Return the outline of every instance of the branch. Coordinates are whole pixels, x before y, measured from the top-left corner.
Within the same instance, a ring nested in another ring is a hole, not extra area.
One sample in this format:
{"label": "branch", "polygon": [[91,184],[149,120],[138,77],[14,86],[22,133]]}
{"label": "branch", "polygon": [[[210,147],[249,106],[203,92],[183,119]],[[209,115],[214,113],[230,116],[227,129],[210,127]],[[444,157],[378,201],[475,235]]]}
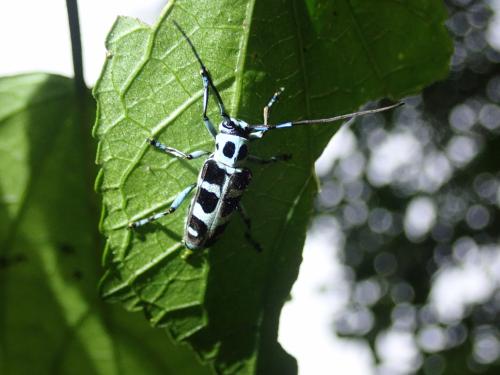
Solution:
{"label": "branch", "polygon": [[87,88],[85,84],[83,73],[82,52],[80,31],[78,11],[77,0],[66,0],[67,9],[68,15],[68,19],[70,30],[71,41],[73,61],[74,77],[75,85],[77,94],[81,95],[85,92]]}

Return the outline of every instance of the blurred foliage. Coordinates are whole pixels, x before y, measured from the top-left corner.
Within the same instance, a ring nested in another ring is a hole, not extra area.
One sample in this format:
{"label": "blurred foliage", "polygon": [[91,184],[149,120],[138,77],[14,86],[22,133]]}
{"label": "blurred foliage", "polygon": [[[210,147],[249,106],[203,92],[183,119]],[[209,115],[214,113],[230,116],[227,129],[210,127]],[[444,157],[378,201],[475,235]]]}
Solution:
{"label": "blurred foliage", "polygon": [[[331,214],[341,229],[338,235],[344,244],[343,259],[346,274],[351,276],[349,302],[340,314],[334,317],[335,330],[339,335],[366,339],[372,348],[381,369],[393,369],[395,373],[454,374],[497,374],[500,370],[500,314],[500,253],[499,240],[500,172],[500,56],[488,42],[487,31],[493,15],[487,1],[461,0],[447,0],[450,18],[447,24],[455,44],[452,72],[448,79],[424,90],[422,95],[410,98],[408,105],[395,114],[362,119],[344,135],[351,145],[320,179],[324,187],[317,201],[317,214]],[[414,350],[405,368],[394,367],[384,353],[384,344],[391,335],[403,336]]]}
{"label": "blurred foliage", "polygon": [[171,344],[163,332],[151,329],[141,317],[105,303],[98,297],[97,284],[101,274],[99,261],[102,242],[96,226],[99,216],[93,185],[96,168],[93,159],[96,146],[89,134],[96,107],[88,89],[82,96],[75,92],[73,79],[39,72],[8,77],[0,77],[0,343],[0,374],[134,374],[138,373],[167,374],[183,372],[202,374],[206,372],[187,350]]}

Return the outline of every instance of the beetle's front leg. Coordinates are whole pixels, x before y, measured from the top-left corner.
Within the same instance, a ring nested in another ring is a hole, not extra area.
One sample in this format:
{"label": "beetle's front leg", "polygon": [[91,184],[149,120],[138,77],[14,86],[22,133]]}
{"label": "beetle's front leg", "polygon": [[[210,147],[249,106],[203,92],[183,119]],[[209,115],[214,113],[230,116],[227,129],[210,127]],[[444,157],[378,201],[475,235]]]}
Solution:
{"label": "beetle's front leg", "polygon": [[284,90],[284,87],[281,87],[274,93],[272,97],[264,108],[263,111],[263,115],[264,125],[268,125],[269,113],[271,108],[278,100],[280,96]]}
{"label": "beetle's front leg", "polygon": [[156,140],[147,137],[147,142],[154,147],[159,150],[176,157],[181,159],[192,160],[210,154],[209,151],[198,150],[188,154],[174,148],[167,146]]}
{"label": "beetle's front leg", "polygon": [[[206,128],[214,139],[217,135],[217,131],[211,120],[209,118],[207,114],[209,94],[209,87],[211,86],[216,87],[211,83],[211,79],[208,72],[202,64],[202,69],[200,73],[202,77],[203,87],[203,110],[202,117]],[[220,99],[219,104],[221,113],[227,116],[225,113],[225,109],[219,94],[216,89],[216,98]]]}

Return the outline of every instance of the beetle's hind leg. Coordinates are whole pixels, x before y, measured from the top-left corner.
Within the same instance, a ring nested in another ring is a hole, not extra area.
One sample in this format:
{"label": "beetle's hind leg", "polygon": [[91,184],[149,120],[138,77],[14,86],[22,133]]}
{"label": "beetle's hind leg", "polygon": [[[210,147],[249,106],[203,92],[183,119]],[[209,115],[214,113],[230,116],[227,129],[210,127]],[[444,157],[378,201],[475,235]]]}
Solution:
{"label": "beetle's hind leg", "polygon": [[172,147],[167,146],[156,140],[155,139],[147,138],[147,142],[152,146],[157,149],[163,152],[181,159],[192,160],[212,153],[208,151],[198,150],[188,154],[185,153]]}
{"label": "beetle's hind leg", "polygon": [[252,237],[251,226],[251,220],[248,215],[241,203],[239,203],[237,207],[237,211],[238,211],[245,225],[245,232],[244,234],[246,239],[253,248],[258,252],[262,252],[262,248],[259,242]]}
{"label": "beetle's hind leg", "polygon": [[135,229],[149,223],[159,219],[164,216],[168,215],[172,213],[179,207],[196,185],[197,184],[191,184],[182,191],[176,196],[169,209],[165,211],[157,213],[151,216],[128,224],[128,229]]}

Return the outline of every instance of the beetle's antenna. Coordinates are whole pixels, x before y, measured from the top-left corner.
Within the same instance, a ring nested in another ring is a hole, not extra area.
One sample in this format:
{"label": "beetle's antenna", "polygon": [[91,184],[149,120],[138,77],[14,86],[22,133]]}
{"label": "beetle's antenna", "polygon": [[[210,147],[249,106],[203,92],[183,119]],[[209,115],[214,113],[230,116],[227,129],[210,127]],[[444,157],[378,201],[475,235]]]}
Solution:
{"label": "beetle's antenna", "polygon": [[343,120],[350,119],[355,117],[360,116],[382,112],[396,108],[405,104],[401,102],[389,106],[373,109],[350,113],[328,118],[308,120],[301,120],[283,123],[275,125],[264,125],[266,124],[253,125],[250,127],[252,132],[258,132],[270,130],[274,129],[278,129],[291,127],[297,125],[306,125],[315,124],[330,123]]}
{"label": "beetle's antenna", "polygon": [[201,68],[201,73],[204,83],[205,90],[204,97],[204,112],[203,116],[206,117],[206,107],[208,103],[208,85],[212,89],[214,93],[220,110],[220,114],[224,119],[228,120],[229,118],[224,105],[221,97],[217,89],[214,84],[208,71],[196,49],[194,45],[186,33],[174,19],[173,22],[176,27],[181,33],[189,45],[196,59],[199,63]]}
{"label": "beetle's antenna", "polygon": [[185,32],[178,23],[174,20],[172,21],[176,27],[181,33],[191,48],[192,51],[200,65],[202,69],[202,70],[206,70],[206,68],[199,55],[197,51],[192,42]]}
{"label": "beetle's antenna", "polygon": [[402,106],[405,103],[401,102],[389,106],[368,110],[356,112],[348,114],[341,115],[330,118],[311,120],[302,120],[292,122],[293,125],[321,123],[328,123],[337,121],[347,119],[358,116],[382,112]]}

